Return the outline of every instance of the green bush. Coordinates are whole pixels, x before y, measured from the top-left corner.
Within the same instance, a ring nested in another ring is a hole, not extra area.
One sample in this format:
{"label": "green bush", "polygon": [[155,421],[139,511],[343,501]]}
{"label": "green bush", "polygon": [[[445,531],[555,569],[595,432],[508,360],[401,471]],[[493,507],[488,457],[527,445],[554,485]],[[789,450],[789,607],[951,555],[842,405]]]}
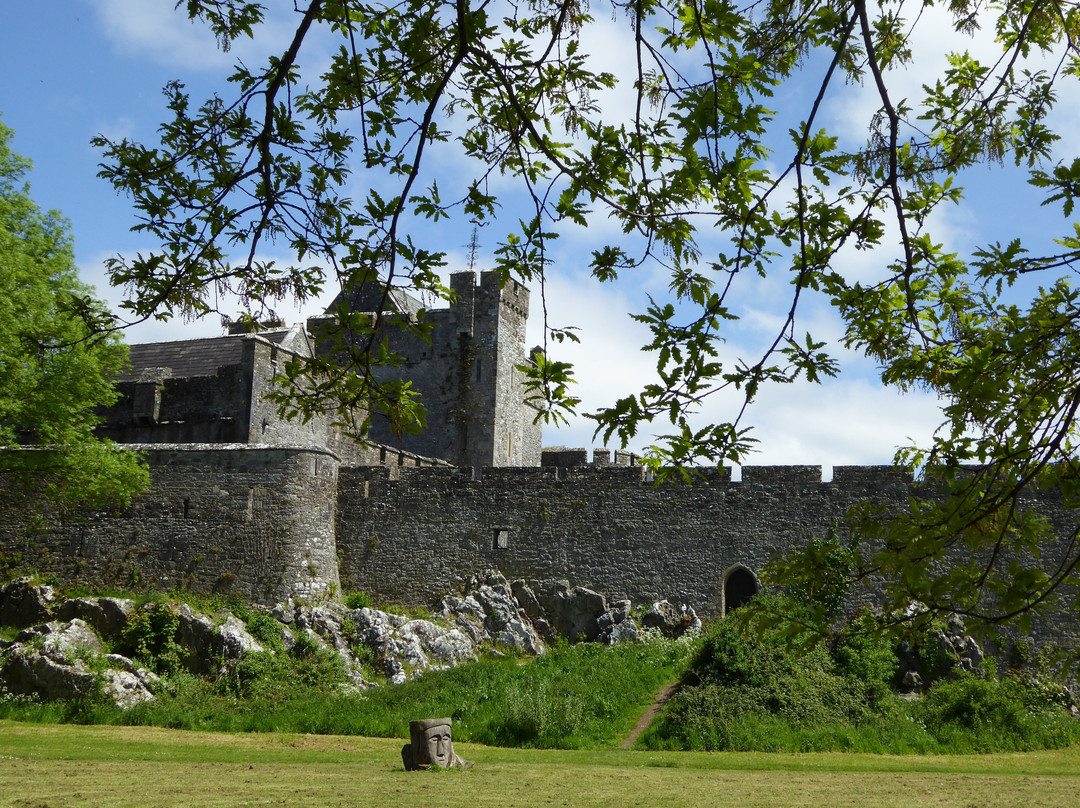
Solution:
{"label": "green bush", "polygon": [[151,608],[137,611],[129,619],[116,649],[119,653],[138,659],[159,674],[173,674],[180,669],[183,656],[183,648],[175,641],[179,628],[179,618],[166,604],[158,603]]}
{"label": "green bush", "polygon": [[348,609],[352,610],[364,608],[370,608],[374,605],[370,598],[365,592],[350,592],[345,599],[345,604]]}
{"label": "green bush", "polygon": [[[779,739],[809,728],[854,726],[871,718],[873,701],[888,698],[884,668],[888,657],[876,643],[862,640],[849,642],[843,653],[843,667],[821,646],[799,655],[792,652],[778,632],[766,632],[759,635],[743,631],[736,620],[725,620],[718,623],[703,643],[702,650],[683,679],[683,685],[661,718],[641,742],[650,747],[711,750],[746,748],[768,749],[774,746],[786,748],[791,741]],[[768,741],[760,730],[769,726]],[[755,747],[753,737],[761,737]]]}
{"label": "green bush", "polygon": [[270,615],[262,612],[251,613],[246,622],[246,626],[249,633],[265,647],[275,651],[284,651],[284,645],[282,631],[282,625]]}
{"label": "green bush", "polygon": [[837,645],[833,652],[838,674],[855,683],[861,683],[866,701],[873,710],[887,703],[892,693],[892,685],[897,673],[898,659],[892,642],[871,632],[869,625],[866,632],[852,635]]}
{"label": "green bush", "polygon": [[1080,724],[1071,716],[1063,703],[1066,699],[1061,687],[1047,687],[1023,676],[1008,675],[1002,679],[964,675],[956,679],[939,681],[914,708],[915,713],[929,732],[945,747],[960,752],[1024,751],[1065,746],[1080,740]]}

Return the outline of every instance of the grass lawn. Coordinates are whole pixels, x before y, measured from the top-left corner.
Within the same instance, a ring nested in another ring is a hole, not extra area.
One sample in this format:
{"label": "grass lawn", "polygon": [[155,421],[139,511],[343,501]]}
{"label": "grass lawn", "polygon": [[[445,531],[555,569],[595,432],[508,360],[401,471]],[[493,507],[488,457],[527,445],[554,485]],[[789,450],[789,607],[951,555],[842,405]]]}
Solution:
{"label": "grass lawn", "polygon": [[112,806],[217,808],[239,806],[338,806],[506,808],[517,806],[724,806],[821,806],[1004,807],[1076,806],[1080,787],[1080,748],[1033,753],[974,756],[880,756],[857,754],[668,753],[615,750],[587,751],[534,751],[455,743],[458,753],[478,764],[470,771],[405,773],[399,760],[403,739],[267,734],[214,734],[136,727],[45,725],[0,721],[0,807],[52,808]]}

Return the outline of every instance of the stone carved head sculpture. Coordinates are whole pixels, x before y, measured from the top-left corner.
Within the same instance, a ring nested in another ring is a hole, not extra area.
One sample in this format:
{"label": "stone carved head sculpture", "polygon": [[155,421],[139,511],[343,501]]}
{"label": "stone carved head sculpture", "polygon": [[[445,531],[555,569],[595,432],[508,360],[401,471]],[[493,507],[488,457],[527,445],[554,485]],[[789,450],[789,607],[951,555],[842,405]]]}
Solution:
{"label": "stone carved head sculpture", "polygon": [[434,767],[445,768],[470,768],[474,763],[462,759],[454,753],[451,736],[451,718],[414,720],[410,722],[410,742],[402,747],[402,758],[405,769],[409,771]]}

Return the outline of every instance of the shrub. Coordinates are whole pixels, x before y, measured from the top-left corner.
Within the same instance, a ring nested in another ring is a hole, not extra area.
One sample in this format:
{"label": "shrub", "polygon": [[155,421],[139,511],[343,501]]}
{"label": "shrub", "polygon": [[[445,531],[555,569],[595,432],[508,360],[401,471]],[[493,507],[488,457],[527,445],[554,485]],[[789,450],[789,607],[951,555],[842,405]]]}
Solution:
{"label": "shrub", "polygon": [[1009,675],[1001,679],[966,674],[956,679],[939,681],[915,707],[916,713],[931,734],[947,747],[956,751],[1027,751],[1040,748],[1053,748],[1068,745],[1080,739],[1080,726],[1063,705],[1063,692],[1060,687],[1046,686],[1022,676]]}
{"label": "shrub", "polygon": [[166,604],[158,603],[151,608],[138,611],[130,617],[121,637],[117,650],[121,653],[138,659],[159,674],[170,674],[179,670],[183,656],[183,648],[175,641],[179,627],[179,618]]}
{"label": "shrub", "polygon": [[872,632],[868,625],[865,632],[852,635],[837,645],[833,653],[838,673],[854,683],[861,683],[865,697],[870,707],[876,709],[887,701],[892,693],[891,685],[896,675],[898,659],[891,641]]}
{"label": "shrub", "polygon": [[246,626],[249,633],[265,647],[275,651],[284,651],[284,645],[282,633],[282,625],[270,615],[262,612],[251,613],[246,622]]}
{"label": "shrub", "polygon": [[350,592],[345,599],[345,604],[348,609],[352,610],[364,608],[371,608],[373,604],[370,598],[365,592]]}

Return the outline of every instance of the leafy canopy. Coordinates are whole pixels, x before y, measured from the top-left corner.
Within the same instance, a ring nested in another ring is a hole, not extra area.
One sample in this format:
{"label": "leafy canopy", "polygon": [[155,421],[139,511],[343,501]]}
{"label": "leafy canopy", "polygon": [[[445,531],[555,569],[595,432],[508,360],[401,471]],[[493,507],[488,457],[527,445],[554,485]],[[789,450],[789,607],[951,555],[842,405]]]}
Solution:
{"label": "leafy canopy", "polygon": [[[935,491],[896,519],[868,510],[856,515],[850,576],[884,579],[887,609],[910,616],[951,609],[991,624],[1029,618],[1054,600],[1074,577],[1080,546],[1069,526],[1051,529],[1019,497],[1025,486],[1059,487],[1069,509],[1080,496],[1075,440],[1080,391],[1080,299],[1068,279],[1080,255],[1080,225],[1069,220],[1080,185],[1080,159],[1059,159],[1060,137],[1051,127],[1055,105],[1076,93],[1080,13],[1073,0],[879,0],[607,0],[399,0],[295,0],[295,32],[287,47],[260,66],[236,65],[231,95],[194,103],[177,82],[164,89],[169,112],[156,146],[97,138],[105,156],[102,173],[134,200],[142,229],[162,244],[154,254],[112,260],[113,281],[132,289],[128,306],[134,317],[200,316],[232,293],[253,309],[373,280],[444,299],[442,250],[414,236],[417,222],[518,222],[495,249],[497,270],[543,286],[554,238],[601,215],[616,222],[623,235],[597,246],[587,261],[595,278],[631,284],[640,273],[667,273],[669,293],[633,316],[649,327],[656,374],[635,392],[592,414],[602,439],[628,440],[665,423],[650,460],[662,476],[701,462],[740,461],[751,448],[747,410],[764,385],[819,380],[839,371],[834,349],[796,323],[809,296],[825,295],[844,321],[843,345],[875,359],[887,385],[936,391],[943,402],[943,424],[929,445],[902,450],[897,462],[934,480]],[[292,363],[280,405],[301,417],[326,408],[363,434],[368,402],[406,424],[419,415],[410,396],[377,383],[372,364],[401,361],[376,343],[377,327],[340,305],[335,358]],[[934,234],[935,213],[962,198],[965,174],[984,164],[1012,162],[1044,196],[1048,216],[1066,216],[1059,238],[1049,245],[1003,240],[962,256]],[[790,290],[785,315],[765,351],[729,363],[719,346],[736,323],[740,297],[757,276],[785,279]],[[952,52],[942,73],[913,93],[901,89],[919,37],[937,33],[934,27],[995,40],[991,57]],[[185,0],[177,5],[212,28],[222,47],[257,34],[269,10],[244,0]],[[572,367],[546,358],[527,368],[533,395],[552,419],[573,408]],[[853,85],[868,88],[872,102],[861,124],[830,132],[823,109]],[[744,405],[727,420],[701,427],[694,414],[720,390],[737,391]],[[596,68],[589,50],[625,47],[634,68],[619,77]],[[873,277],[850,275],[839,258],[850,250],[871,250],[882,259]],[[802,107],[778,109],[773,94],[795,81]],[[774,571],[780,584],[806,573],[805,565],[789,564]],[[439,170],[447,153],[464,167],[465,178]],[[1039,558],[1050,534],[1065,530],[1055,552]],[[282,264],[262,258],[272,247],[293,257]],[[552,340],[573,338],[573,331],[547,329]],[[613,21],[600,38],[593,15]],[[955,469],[972,463],[984,470],[957,475]]]}
{"label": "leafy canopy", "polygon": [[[127,360],[127,351],[113,333],[105,337],[102,332],[112,323],[101,305],[90,296],[89,289],[78,281],[67,223],[56,212],[42,212],[29,196],[24,180],[31,163],[10,150],[11,131],[0,122],[0,471],[25,492],[62,507],[84,504],[100,506],[125,504],[146,482],[146,471],[134,455],[93,437],[93,428],[99,421],[93,409],[116,401],[113,379]],[[29,442],[39,446],[27,451],[3,451]]]}

